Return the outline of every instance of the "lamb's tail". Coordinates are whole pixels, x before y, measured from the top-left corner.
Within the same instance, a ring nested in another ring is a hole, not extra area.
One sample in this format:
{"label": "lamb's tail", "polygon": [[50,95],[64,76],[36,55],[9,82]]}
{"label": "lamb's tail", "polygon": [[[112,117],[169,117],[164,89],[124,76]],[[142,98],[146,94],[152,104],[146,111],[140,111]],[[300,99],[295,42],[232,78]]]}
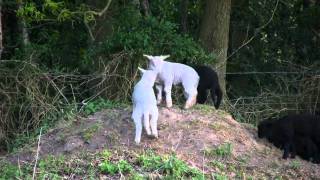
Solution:
{"label": "lamb's tail", "polygon": [[218,109],[220,105],[222,98],[223,94],[221,88],[219,87],[215,87],[217,88],[212,87],[210,90],[212,100],[216,109]]}

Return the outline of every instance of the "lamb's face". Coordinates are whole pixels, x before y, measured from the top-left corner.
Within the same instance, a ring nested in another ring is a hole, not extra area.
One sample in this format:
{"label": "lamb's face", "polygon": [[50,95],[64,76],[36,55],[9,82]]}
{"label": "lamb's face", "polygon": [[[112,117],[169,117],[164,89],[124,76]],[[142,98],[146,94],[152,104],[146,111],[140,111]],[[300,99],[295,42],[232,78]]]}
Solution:
{"label": "lamb's face", "polygon": [[149,62],[148,68],[149,70],[153,70],[159,72],[161,72],[163,67],[164,61],[165,59],[169,57],[169,55],[161,56],[155,56],[143,55],[148,58]]}

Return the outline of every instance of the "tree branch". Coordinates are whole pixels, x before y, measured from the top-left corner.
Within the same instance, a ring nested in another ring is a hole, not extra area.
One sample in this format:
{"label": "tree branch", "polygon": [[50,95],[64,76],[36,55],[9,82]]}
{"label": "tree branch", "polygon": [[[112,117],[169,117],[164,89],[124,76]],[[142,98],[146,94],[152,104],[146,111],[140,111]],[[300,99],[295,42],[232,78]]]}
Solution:
{"label": "tree branch", "polygon": [[258,28],[257,29],[253,36],[246,42],[244,43],[240,46],[228,56],[226,60],[227,60],[235,54],[241,49],[248,44],[257,36],[259,32],[271,23],[274,17],[276,11],[278,7],[279,1],[280,0],[277,0],[276,4],[271,16],[267,22],[263,25]]}

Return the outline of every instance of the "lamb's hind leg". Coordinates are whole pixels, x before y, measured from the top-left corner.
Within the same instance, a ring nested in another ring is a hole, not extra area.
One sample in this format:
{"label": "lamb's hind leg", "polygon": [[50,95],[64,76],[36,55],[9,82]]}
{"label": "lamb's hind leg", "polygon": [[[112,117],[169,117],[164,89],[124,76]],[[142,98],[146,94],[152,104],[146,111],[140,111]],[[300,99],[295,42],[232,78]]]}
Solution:
{"label": "lamb's hind leg", "polygon": [[154,109],[156,110],[153,110],[150,122],[151,123],[151,127],[152,135],[156,138],[158,138],[157,121],[158,121],[158,109]]}
{"label": "lamb's hind leg", "polygon": [[164,88],[166,100],[166,105],[168,108],[172,107],[172,100],[171,93],[172,83],[166,83]]}
{"label": "lamb's hind leg", "polygon": [[151,134],[150,125],[150,114],[148,113],[144,113],[143,116],[144,127],[148,136],[152,135]]}
{"label": "lamb's hind leg", "polygon": [[132,115],[132,119],[134,120],[136,130],[135,131],[135,143],[138,144],[140,143],[142,131],[142,113],[138,112],[134,110]]}
{"label": "lamb's hind leg", "polygon": [[162,99],[162,92],[163,86],[161,85],[156,85],[157,95],[157,104],[159,105],[161,103]]}

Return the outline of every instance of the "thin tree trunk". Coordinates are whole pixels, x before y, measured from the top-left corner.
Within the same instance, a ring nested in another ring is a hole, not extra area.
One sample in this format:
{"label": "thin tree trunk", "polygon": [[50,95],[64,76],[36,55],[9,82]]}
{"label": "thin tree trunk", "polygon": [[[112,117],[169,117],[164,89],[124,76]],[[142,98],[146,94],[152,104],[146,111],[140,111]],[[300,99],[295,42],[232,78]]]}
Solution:
{"label": "thin tree trunk", "polygon": [[188,23],[188,6],[189,0],[181,0],[181,29],[183,33],[187,33],[188,29],[187,25]]}
{"label": "thin tree trunk", "polygon": [[[26,22],[24,18],[21,18],[20,21],[21,30],[22,36],[22,40],[24,41],[22,41],[24,46],[28,45],[29,43],[29,36],[26,25]],[[18,8],[21,8],[22,6],[22,4],[20,3],[18,3]]]}
{"label": "thin tree trunk", "polygon": [[140,0],[140,7],[142,11],[142,13],[144,16],[148,16],[151,15],[149,5],[149,1],[147,0]]}
{"label": "thin tree trunk", "polygon": [[23,41],[23,45],[25,46],[29,44],[29,35],[26,27],[26,23],[24,19],[21,20],[22,35]]}
{"label": "thin tree trunk", "polygon": [[215,53],[217,57],[216,69],[219,76],[219,82],[223,92],[226,96],[225,78],[226,68],[226,61],[228,48],[229,32],[230,16],[231,4],[231,0],[206,0],[206,4],[205,11],[201,24],[199,38],[204,47],[208,50],[207,51]]}
{"label": "thin tree trunk", "polygon": [[1,60],[3,49],[4,49],[3,44],[3,34],[2,31],[3,33],[2,28],[2,5],[3,1],[1,0],[0,1],[0,60]]}

